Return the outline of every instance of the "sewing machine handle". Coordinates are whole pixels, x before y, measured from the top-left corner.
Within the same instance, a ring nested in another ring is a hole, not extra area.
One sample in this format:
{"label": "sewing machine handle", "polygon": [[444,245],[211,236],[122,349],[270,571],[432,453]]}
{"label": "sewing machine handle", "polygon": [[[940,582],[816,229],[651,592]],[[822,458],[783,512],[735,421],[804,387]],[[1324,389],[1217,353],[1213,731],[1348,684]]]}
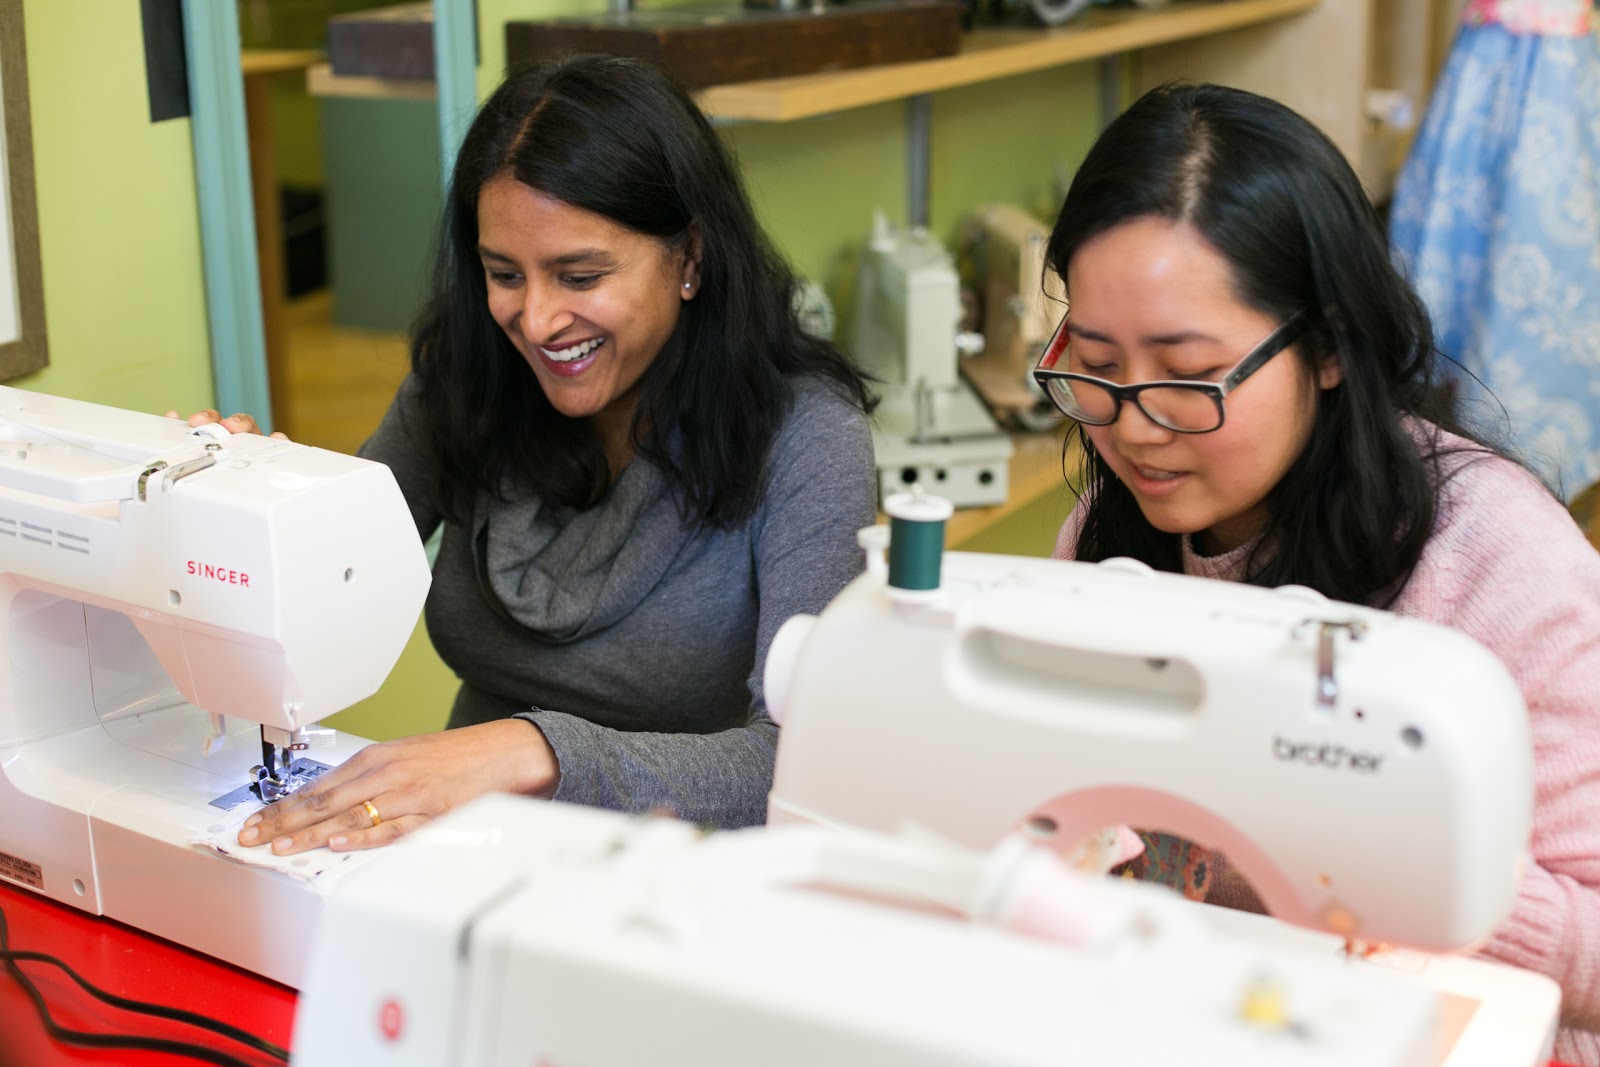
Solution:
{"label": "sewing machine handle", "polygon": [[131,463],[62,444],[33,444],[12,448],[9,442],[0,446],[0,487],[15,489],[74,503],[89,503],[129,499],[136,496],[147,466],[145,462]]}
{"label": "sewing machine handle", "polygon": [[[221,447],[213,437],[201,436],[180,422],[163,417],[0,387],[0,486],[75,503],[92,503],[133,499],[161,485],[214,465],[213,453]],[[85,411],[92,413],[92,421],[85,421]]]}
{"label": "sewing machine handle", "polygon": [[1003,707],[1016,716],[1058,723],[1065,714],[1098,721],[1112,715],[1129,728],[1135,720],[1173,724],[1198,712],[1206,699],[1205,680],[1191,657],[1198,658],[1200,637],[1170,630],[1170,640],[1162,640],[1162,625],[1134,607],[1124,611],[1099,611],[1092,623],[1062,623],[1063,598],[1023,588],[1000,588],[986,591],[960,607],[954,625],[957,655],[947,658],[944,667],[951,690],[979,707]]}

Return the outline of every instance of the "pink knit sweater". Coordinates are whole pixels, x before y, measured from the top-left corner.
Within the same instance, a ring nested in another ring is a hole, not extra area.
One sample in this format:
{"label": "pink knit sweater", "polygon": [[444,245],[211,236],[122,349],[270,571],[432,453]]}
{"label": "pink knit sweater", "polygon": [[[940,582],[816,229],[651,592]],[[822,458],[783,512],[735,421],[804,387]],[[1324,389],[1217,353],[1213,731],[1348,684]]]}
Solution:
{"label": "pink knit sweater", "polygon": [[[1558,1060],[1600,1067],[1600,559],[1561,504],[1521,468],[1503,459],[1474,454],[1450,457],[1445,464],[1456,472],[1445,486],[1435,530],[1410,581],[1392,608],[1396,613],[1454,626],[1496,653],[1509,668],[1525,697],[1531,724],[1536,792],[1531,847],[1534,864],[1522,883],[1514,911],[1480,954],[1547,974],[1559,982],[1563,993],[1562,1024],[1555,1051]],[[1185,537],[1182,560],[1187,574],[1229,580],[1239,579],[1252,544],[1213,558],[1198,555]],[[1054,557],[1072,559],[1083,520],[1081,504],[1062,525]]]}

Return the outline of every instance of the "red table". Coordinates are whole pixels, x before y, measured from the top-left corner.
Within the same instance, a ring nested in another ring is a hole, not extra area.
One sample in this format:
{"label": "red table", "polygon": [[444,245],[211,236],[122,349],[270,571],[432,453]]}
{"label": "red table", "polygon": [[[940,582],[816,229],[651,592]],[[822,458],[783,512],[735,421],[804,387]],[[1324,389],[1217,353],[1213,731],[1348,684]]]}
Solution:
{"label": "red table", "polygon": [[[11,950],[44,952],[62,959],[85,979],[109,993],[191,1011],[224,1021],[281,1047],[289,1047],[295,1000],[294,990],[104,918],[95,917],[0,882],[0,905],[8,925]],[[42,963],[21,963],[22,970],[33,979],[57,1023],[70,1029],[100,1033],[136,1033],[203,1045],[251,1064],[273,1065],[275,1059],[216,1034],[174,1022],[126,1013],[90,997],[58,968]],[[104,1067],[168,1067],[197,1061],[162,1053],[113,1049],[88,1049],[59,1044],[47,1034],[32,1003],[20,986],[0,967],[0,1064],[4,1067],[45,1067],[92,1064]]]}

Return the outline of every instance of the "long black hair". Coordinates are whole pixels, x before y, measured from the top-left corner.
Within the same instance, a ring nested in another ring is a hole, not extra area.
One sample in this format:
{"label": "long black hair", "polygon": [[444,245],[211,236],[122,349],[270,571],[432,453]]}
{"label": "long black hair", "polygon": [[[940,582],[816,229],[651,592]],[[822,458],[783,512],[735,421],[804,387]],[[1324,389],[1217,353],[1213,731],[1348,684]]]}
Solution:
{"label": "long black hair", "polygon": [[[1233,289],[1242,303],[1280,321],[1305,308],[1314,320],[1297,348],[1308,370],[1335,358],[1342,371],[1340,385],[1319,391],[1314,426],[1303,451],[1266,499],[1269,527],[1246,566],[1246,581],[1267,586],[1302,584],[1339,600],[1387,607],[1405,586],[1434,527],[1441,476],[1440,428],[1466,436],[1440,387],[1432,328],[1426,308],[1391,260],[1380,219],[1359,180],[1337,147],[1311,123],[1280,103],[1245,91],[1212,85],[1176,83],[1152,89],[1106,127],[1074,177],[1048,244],[1047,267],[1065,279],[1073,255],[1086,241],[1125,222],[1150,216],[1189,224],[1231,264]],[[1082,489],[1092,495],[1076,556],[1091,561],[1129,555],[1167,572],[1181,570],[1181,537],[1153,527],[1079,427],[1083,454]]]}
{"label": "long black hair", "polygon": [[796,278],[759,226],[736,170],[715,131],[684,89],[661,69],[636,59],[572,54],[513,72],[481,107],[461,146],[446,199],[432,296],[412,333],[412,367],[421,387],[425,437],[433,452],[440,508],[452,521],[465,521],[479,492],[502,497],[513,489],[576,508],[592,505],[610,482],[600,441],[587,420],[567,418],[550,405],[532,372],[487,311],[485,278],[478,252],[477,203],[482,186],[503,173],[553,198],[683,250],[697,232],[701,251],[697,298],[684,303],[673,333],[644,376],[632,430],[636,451],[665,470],[687,518],[727,527],[750,515],[758,500],[768,448],[792,400],[791,378],[805,374],[830,379],[869,411],[872,403],[863,377],[835,345],[802,332],[793,307]]}

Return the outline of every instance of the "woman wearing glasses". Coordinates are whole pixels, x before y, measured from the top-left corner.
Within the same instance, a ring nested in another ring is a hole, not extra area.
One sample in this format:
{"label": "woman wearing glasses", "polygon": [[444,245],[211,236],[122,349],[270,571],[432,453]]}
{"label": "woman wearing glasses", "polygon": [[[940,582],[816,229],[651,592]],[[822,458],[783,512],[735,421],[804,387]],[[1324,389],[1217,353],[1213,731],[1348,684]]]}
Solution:
{"label": "woman wearing glasses", "polygon": [[[1382,227],[1355,174],[1334,145],[1294,112],[1262,97],[1212,85],[1167,86],[1144,96],[1105,130],[1075,176],[1050,239],[1047,261],[1064,283],[1069,310],[1035,374],[1060,408],[1078,422],[1085,455],[1081,501],[1060,532],[1057,557],[1093,561],[1127,555],[1162,570],[1270,586],[1301,584],[1327,595],[1457,627],[1497,653],[1518,680],[1531,714],[1537,784],[1532,865],[1513,914],[1482,952],[1551,975],[1564,987],[1561,1059],[1600,1065],[1600,562],[1553,494],[1520,466],[1468,435],[1440,399],[1433,335],[1425,309],[1388,257]],[[1188,842],[1151,832],[1134,872],[1217,902],[1250,904],[1254,896],[1214,858]]]}

